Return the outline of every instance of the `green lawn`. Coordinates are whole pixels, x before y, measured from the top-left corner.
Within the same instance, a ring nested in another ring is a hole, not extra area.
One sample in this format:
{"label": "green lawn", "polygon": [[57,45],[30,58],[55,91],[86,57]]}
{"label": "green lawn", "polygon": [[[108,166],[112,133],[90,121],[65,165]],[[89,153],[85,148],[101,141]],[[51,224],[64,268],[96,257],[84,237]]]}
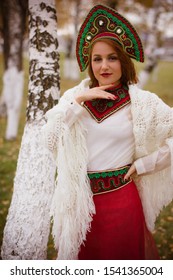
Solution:
{"label": "green lawn", "polygon": [[[13,180],[15,173],[18,154],[20,148],[21,138],[23,134],[23,130],[25,123],[25,112],[27,96],[28,76],[28,64],[27,60],[24,60],[25,78],[25,89],[21,114],[19,130],[19,134],[17,140],[10,142],[4,140],[5,129],[6,123],[6,119],[0,119],[0,245],[1,247],[3,230],[12,194],[13,188]],[[158,218],[156,224],[156,228],[154,233],[154,237],[156,241],[159,251],[160,255],[162,259],[173,259],[173,202],[168,207],[164,209]],[[152,76],[147,85],[147,89],[158,94],[168,105],[173,106],[173,91],[172,93],[173,77],[172,75],[173,71],[173,63],[169,62],[160,62],[157,72],[157,81],[153,82]],[[78,83],[76,82],[64,79],[62,74],[61,81],[61,86],[62,92],[66,89]],[[51,238],[50,238],[48,246],[48,259],[55,259],[55,250],[54,250]],[[2,79],[3,69],[2,56],[0,56],[0,93],[2,89]],[[61,65],[62,67],[62,60]]]}

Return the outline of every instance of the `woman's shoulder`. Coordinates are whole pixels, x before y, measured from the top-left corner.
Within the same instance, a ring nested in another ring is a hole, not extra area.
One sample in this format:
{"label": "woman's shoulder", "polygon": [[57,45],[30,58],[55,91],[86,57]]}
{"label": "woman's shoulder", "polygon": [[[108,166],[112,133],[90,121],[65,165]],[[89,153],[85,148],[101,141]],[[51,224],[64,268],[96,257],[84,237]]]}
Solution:
{"label": "woman's shoulder", "polygon": [[142,101],[143,99],[143,101],[150,100],[152,102],[153,100],[153,102],[157,100],[157,102],[163,102],[161,98],[155,93],[151,92],[152,91],[142,89],[136,84],[131,84],[133,85],[129,85],[129,93],[131,97],[132,100],[138,99]]}
{"label": "woman's shoulder", "polygon": [[141,97],[146,96],[147,96],[147,97],[152,95],[154,96],[155,94],[147,90],[142,89],[137,85],[139,84],[133,84],[129,85],[129,94],[133,96],[140,96],[138,97],[143,96]]}
{"label": "woman's shoulder", "polygon": [[137,86],[139,85],[134,84],[129,86],[129,92],[131,99],[132,104],[141,108],[151,108],[160,109],[172,111],[173,109],[162,100],[157,94],[147,90],[141,89]]}

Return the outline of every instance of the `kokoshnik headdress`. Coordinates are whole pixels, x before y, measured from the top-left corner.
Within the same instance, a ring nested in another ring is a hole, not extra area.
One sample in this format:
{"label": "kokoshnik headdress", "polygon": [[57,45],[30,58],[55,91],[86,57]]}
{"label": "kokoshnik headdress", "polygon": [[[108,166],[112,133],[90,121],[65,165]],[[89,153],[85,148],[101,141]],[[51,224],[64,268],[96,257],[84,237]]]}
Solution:
{"label": "kokoshnik headdress", "polygon": [[79,66],[81,71],[83,71],[87,68],[89,61],[89,56],[90,48],[93,42],[101,38],[109,38],[114,40],[118,42],[122,47],[125,52],[132,58],[140,62],[144,62],[144,55],[142,43],[140,38],[135,29],[129,21],[117,12],[111,8],[106,6],[100,5],[96,5],[91,9],[80,28],[79,33],[77,38],[76,53]]}

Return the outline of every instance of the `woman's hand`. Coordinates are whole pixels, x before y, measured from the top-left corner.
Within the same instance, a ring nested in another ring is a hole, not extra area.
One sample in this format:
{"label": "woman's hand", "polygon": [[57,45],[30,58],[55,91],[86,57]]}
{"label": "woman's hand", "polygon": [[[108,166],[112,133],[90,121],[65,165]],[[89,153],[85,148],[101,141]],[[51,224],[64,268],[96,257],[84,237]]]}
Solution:
{"label": "woman's hand", "polygon": [[117,98],[112,94],[105,91],[105,90],[113,87],[113,84],[111,84],[107,85],[98,87],[95,87],[84,92],[77,95],[76,95],[75,99],[77,103],[81,104],[83,102],[90,100],[102,98],[103,99],[109,99],[114,100]]}
{"label": "woman's hand", "polygon": [[134,162],[129,169],[127,173],[124,178],[125,182],[127,180],[129,180],[130,176],[134,174],[136,172],[136,168],[134,164]]}

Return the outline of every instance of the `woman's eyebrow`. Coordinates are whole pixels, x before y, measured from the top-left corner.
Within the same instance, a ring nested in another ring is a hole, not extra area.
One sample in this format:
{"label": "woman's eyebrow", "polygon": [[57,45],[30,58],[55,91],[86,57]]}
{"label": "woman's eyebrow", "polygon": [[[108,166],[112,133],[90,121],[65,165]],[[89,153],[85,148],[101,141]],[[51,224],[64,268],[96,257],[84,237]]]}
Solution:
{"label": "woman's eyebrow", "polygon": [[[113,52],[115,53],[111,53],[107,55],[109,56],[114,55],[117,55],[117,53]],[[93,54],[93,56],[101,56],[101,54]]]}

